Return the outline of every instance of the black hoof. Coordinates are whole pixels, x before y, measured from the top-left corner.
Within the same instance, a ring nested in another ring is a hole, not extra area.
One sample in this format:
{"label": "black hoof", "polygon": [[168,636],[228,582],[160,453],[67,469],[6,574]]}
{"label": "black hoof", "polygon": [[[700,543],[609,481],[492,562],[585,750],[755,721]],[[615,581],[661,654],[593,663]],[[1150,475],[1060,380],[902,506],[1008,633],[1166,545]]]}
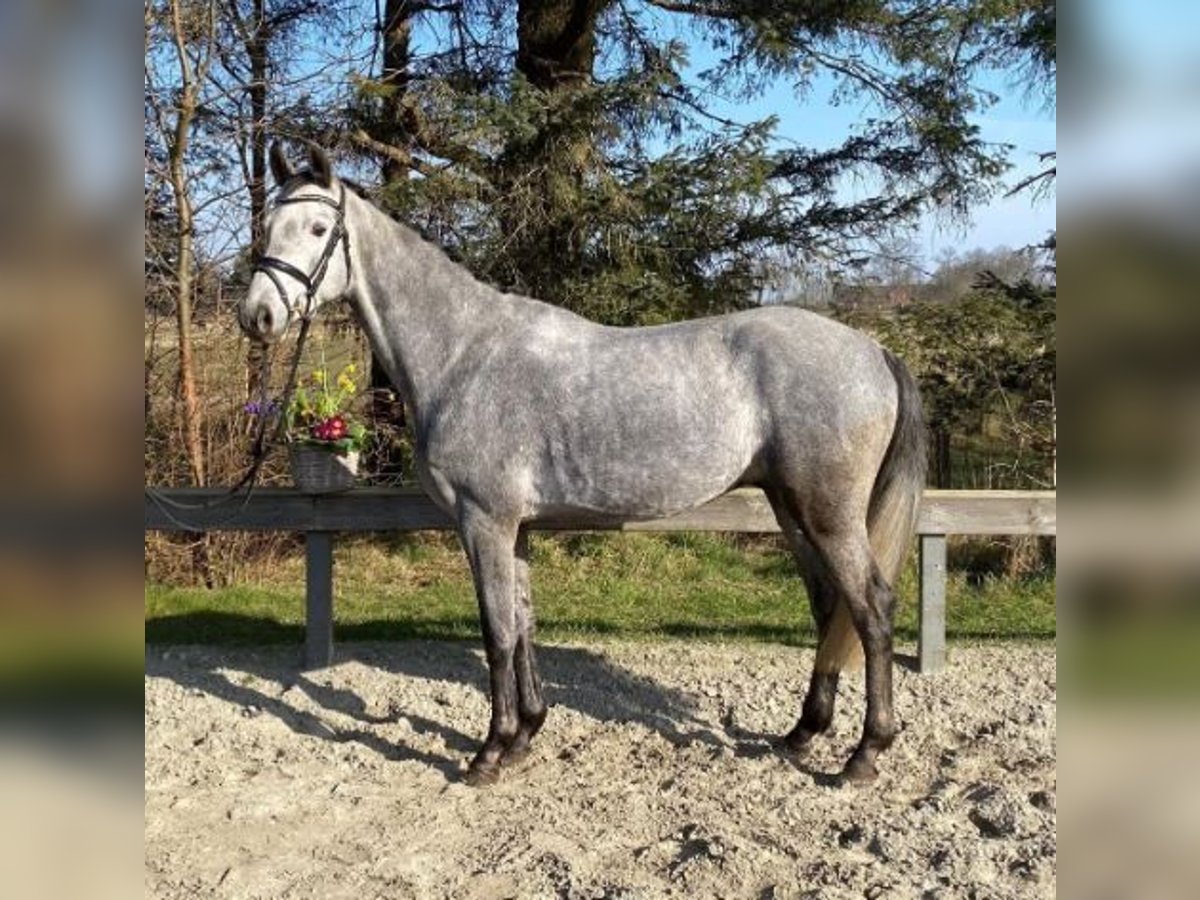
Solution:
{"label": "black hoof", "polygon": [[878,779],[878,771],[873,763],[856,755],[851,757],[847,762],[842,772],[842,778],[844,782],[852,784],[868,784]]}

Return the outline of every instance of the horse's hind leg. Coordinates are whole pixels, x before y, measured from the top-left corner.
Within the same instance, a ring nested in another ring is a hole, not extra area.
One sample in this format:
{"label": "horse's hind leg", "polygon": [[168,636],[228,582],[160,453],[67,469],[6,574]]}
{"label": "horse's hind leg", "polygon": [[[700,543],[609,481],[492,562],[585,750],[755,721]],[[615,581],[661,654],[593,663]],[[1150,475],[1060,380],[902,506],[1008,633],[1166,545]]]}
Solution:
{"label": "horse's hind leg", "polygon": [[824,563],[776,492],[768,490],[767,494],[783,533],[795,557],[806,587],[818,637],[818,654],[798,722],[783,739],[784,746],[796,753],[806,751],[813,737],[826,731],[832,721],[841,667],[846,653],[830,644],[844,642],[845,608],[838,609],[836,593],[824,568]]}
{"label": "horse's hind leg", "polygon": [[467,508],[460,514],[459,531],[473,573],[490,675],[491,721],[487,737],[482,747],[471,762],[467,776],[468,783],[478,785],[491,783],[497,779],[501,760],[517,735],[520,725],[517,681],[514,670],[514,657],[517,640],[517,625],[514,605],[515,569],[514,551],[518,526],[497,521],[474,508]]}
{"label": "horse's hind leg", "polygon": [[863,733],[859,745],[846,763],[843,774],[849,781],[868,781],[876,777],[875,759],[892,743],[895,732],[892,697],[892,617],[894,606],[894,594],[876,566],[870,546],[865,523],[837,524],[826,522],[805,530],[822,561],[838,602],[845,605],[863,647],[866,665],[866,710]]}
{"label": "horse's hind leg", "polygon": [[806,563],[808,573],[804,576],[818,635],[818,650],[799,721],[784,738],[785,747],[795,752],[805,752],[814,736],[826,732],[832,722],[838,686],[844,655],[830,650],[831,644],[842,640],[839,619],[845,611],[837,605],[835,593],[818,557],[810,548]]}
{"label": "horse's hind leg", "polygon": [[545,704],[532,641],[535,620],[530,585],[528,533],[522,528],[517,537],[514,568],[515,612],[517,638],[514,653],[514,664],[518,698],[519,727],[516,735],[500,760],[502,765],[509,765],[520,761],[529,753],[531,739],[540,729],[546,718],[547,708]]}

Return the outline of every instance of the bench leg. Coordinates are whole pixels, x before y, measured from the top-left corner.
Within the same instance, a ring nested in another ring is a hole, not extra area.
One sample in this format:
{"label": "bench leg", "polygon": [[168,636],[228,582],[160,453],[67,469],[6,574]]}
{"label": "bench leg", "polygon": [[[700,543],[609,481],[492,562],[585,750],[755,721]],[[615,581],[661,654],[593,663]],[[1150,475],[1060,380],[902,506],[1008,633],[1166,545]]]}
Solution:
{"label": "bench leg", "polygon": [[329,532],[307,532],[305,536],[306,558],[306,632],[304,662],[305,669],[316,669],[330,666],[333,656],[333,535]]}
{"label": "bench leg", "polygon": [[946,648],[945,602],[946,598],[946,537],[942,535],[921,535],[919,551],[919,578],[920,584],[918,666],[920,673],[930,673],[942,670],[945,666]]}

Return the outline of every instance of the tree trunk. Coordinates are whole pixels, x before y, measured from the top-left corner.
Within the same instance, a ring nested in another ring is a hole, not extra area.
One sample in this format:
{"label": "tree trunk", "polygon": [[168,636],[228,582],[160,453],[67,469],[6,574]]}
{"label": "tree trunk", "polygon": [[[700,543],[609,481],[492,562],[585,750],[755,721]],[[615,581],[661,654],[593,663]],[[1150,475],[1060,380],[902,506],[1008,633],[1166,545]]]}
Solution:
{"label": "tree trunk", "polygon": [[[383,48],[380,80],[389,89],[383,94],[380,128],[373,137],[411,154],[413,141],[405,122],[405,101],[409,83],[410,43],[413,20],[410,0],[387,0],[382,32]],[[373,355],[370,366],[371,416],[374,439],[364,467],[381,480],[395,480],[403,477],[404,458],[403,437],[405,422],[403,403],[397,397],[389,377]],[[385,189],[401,184],[410,177],[410,169],[394,156],[385,156],[381,164],[381,173]]]}
{"label": "tree trunk", "polygon": [[[550,123],[531,142],[522,142],[507,153],[506,168],[513,183],[528,183],[532,172],[536,189],[523,195],[507,232],[522,235],[518,256],[525,288],[546,301],[565,303],[563,276],[577,268],[570,262],[579,255],[579,224],[573,208],[586,190],[586,176],[593,157],[591,129],[567,115],[550,115]],[[519,0],[517,13],[518,35],[516,67],[529,83],[543,93],[546,105],[570,105],[572,92],[592,83],[596,49],[596,25],[599,14],[609,0]]]}
{"label": "tree trunk", "polygon": [[591,80],[595,58],[595,31],[597,19],[607,0],[520,0],[517,13],[518,31],[517,68],[532,85],[548,91]]}
{"label": "tree trunk", "polygon": [[[205,71],[195,71],[188,53],[179,0],[170,0],[172,36],[180,69],[180,88],[173,132],[168,141],[169,178],[177,212],[176,253],[176,312],[178,343],[178,384],[184,446],[193,483],[198,486],[206,483],[204,444],[202,438],[201,411],[195,372],[192,337],[192,321],[194,281],[194,220],[185,162],[192,125],[196,115],[199,90],[205,76]],[[213,586],[212,569],[208,551],[208,535],[194,533],[192,548],[193,569],[208,588]],[[210,39],[213,22],[208,22]]]}
{"label": "tree trunk", "polygon": [[930,429],[929,436],[931,445],[931,451],[934,486],[939,489],[947,489],[951,487],[951,472],[950,433],[944,429],[935,427]]}
{"label": "tree trunk", "polygon": [[[265,218],[267,191],[267,94],[269,31],[264,0],[253,0],[253,19],[246,47],[250,65],[250,83],[248,87],[251,108],[250,137],[250,178],[248,186],[251,212],[250,249],[253,258],[265,252]],[[246,395],[248,400],[257,400],[263,386],[261,382],[267,345],[251,338],[246,358]]]}
{"label": "tree trunk", "polygon": [[172,0],[171,7],[173,36],[180,68],[180,94],[173,132],[168,150],[170,179],[177,215],[176,252],[177,260],[176,283],[176,314],[178,339],[179,385],[184,446],[193,483],[200,486],[205,483],[205,464],[201,434],[201,414],[194,366],[192,332],[192,295],[194,287],[193,213],[185,164],[190,131],[195,117],[199,80],[194,72],[186,49],[179,0]]}
{"label": "tree trunk", "polygon": [[[410,43],[413,20],[410,0],[386,0],[382,39],[381,83],[387,88],[382,99],[381,131],[373,137],[411,152],[411,139],[404,121],[404,107],[409,81],[409,68],[411,60]],[[382,175],[385,186],[390,186],[409,178],[409,169],[394,157],[385,157],[382,163]]]}

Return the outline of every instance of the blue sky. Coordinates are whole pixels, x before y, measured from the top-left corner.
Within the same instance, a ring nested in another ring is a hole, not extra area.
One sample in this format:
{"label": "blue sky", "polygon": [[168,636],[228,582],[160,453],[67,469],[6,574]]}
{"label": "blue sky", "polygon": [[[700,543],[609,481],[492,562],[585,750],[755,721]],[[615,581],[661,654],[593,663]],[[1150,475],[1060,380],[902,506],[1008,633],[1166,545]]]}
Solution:
{"label": "blue sky", "polygon": [[[761,97],[749,102],[714,102],[712,111],[736,121],[748,122],[774,115],[780,119],[776,134],[781,141],[817,148],[839,146],[859,122],[878,113],[858,98],[840,105],[832,103],[833,79],[828,77],[816,81],[810,94],[798,100],[788,82],[781,80]],[[1041,241],[1057,225],[1054,195],[1038,200],[1027,195],[1007,199],[998,194],[992,201],[973,209],[969,221],[949,221],[933,214],[919,225],[917,240],[919,251],[931,262],[942,249],[964,250],[1005,246],[1017,248]],[[985,141],[1014,145],[1009,157],[1014,167],[1005,179],[1011,185],[1043,168],[1037,154],[1056,148],[1056,121],[1053,109],[1046,109],[1039,96],[1030,96],[1005,73],[993,73],[980,84],[1000,99],[975,120]],[[691,70],[697,73],[715,64],[717,58],[702,44],[692,43]]]}
{"label": "blue sky", "polygon": [[[1005,246],[1016,248],[1039,242],[1051,231],[1056,229],[1056,196],[1036,197],[1027,192],[1006,199],[1002,192],[989,202],[973,209],[969,224],[940,223],[932,217],[922,224],[920,242],[923,250],[931,258],[943,247],[964,250]],[[1024,87],[1008,84],[1003,76],[991,80],[986,86],[999,96],[1000,100],[975,120],[985,141],[1014,145],[1008,157],[1014,168],[1004,177],[1007,185],[1016,184],[1024,178],[1044,170],[1047,164],[1039,160],[1039,154],[1057,149],[1057,127],[1054,111],[1045,109],[1039,96],[1027,96]]]}

